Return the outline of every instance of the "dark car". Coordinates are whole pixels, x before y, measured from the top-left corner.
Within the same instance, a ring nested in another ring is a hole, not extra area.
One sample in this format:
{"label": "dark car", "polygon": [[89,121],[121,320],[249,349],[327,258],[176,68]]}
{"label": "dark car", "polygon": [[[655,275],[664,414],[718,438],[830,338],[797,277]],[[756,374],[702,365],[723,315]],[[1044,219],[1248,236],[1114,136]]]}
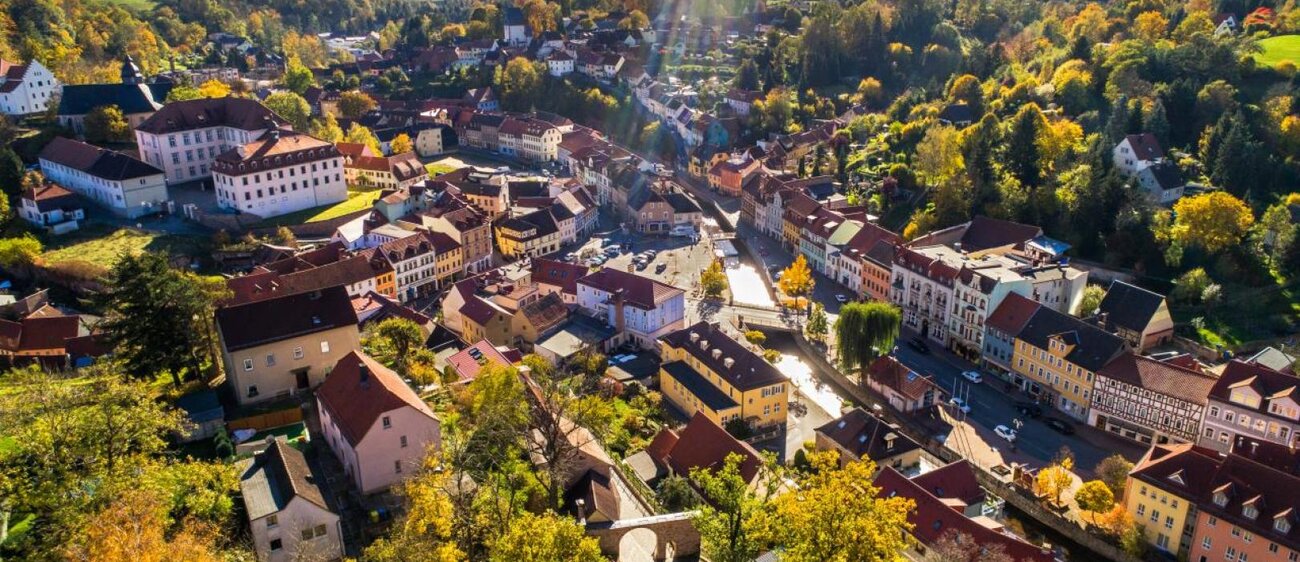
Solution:
{"label": "dark car", "polygon": [[1043,412],[1042,408],[1039,404],[1031,402],[1016,402],[1016,410],[1022,414],[1033,418],[1037,418],[1041,416]]}
{"label": "dark car", "polygon": [[920,353],[927,354],[931,352],[928,346],[920,337],[909,339],[908,345],[916,351]]}
{"label": "dark car", "polygon": [[1074,427],[1062,420],[1054,418],[1050,418],[1044,421],[1048,427],[1053,430],[1064,435],[1073,435],[1075,432]]}

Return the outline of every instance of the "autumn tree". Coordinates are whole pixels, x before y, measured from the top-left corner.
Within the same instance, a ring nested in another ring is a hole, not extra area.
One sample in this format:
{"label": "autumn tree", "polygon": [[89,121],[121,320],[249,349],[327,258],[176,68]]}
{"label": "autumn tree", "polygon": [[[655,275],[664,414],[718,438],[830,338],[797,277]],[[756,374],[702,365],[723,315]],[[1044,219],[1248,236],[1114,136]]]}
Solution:
{"label": "autumn tree", "polygon": [[1085,289],[1079,305],[1078,316],[1082,318],[1086,318],[1092,316],[1098,309],[1106,293],[1105,289],[1098,285],[1087,285]]}
{"label": "autumn tree", "polygon": [[87,141],[94,143],[124,142],[129,140],[131,131],[130,126],[120,108],[115,105],[106,105],[92,108],[83,119],[84,135]]}
{"label": "autumn tree", "polygon": [[87,526],[65,549],[66,560],[76,561],[117,562],[160,562],[166,560],[183,560],[197,562],[220,562],[226,559],[221,552],[212,547],[221,539],[214,528],[189,520],[183,520],[174,525],[169,521],[167,505],[151,490],[129,489],[90,516]]}
{"label": "autumn tree", "polygon": [[794,259],[793,263],[784,270],[781,277],[778,281],[778,286],[783,293],[797,299],[810,295],[813,291],[815,284],[815,280],[805,257],[801,254]]}
{"label": "autumn tree", "polygon": [[1168,29],[1169,21],[1160,12],[1154,11],[1147,11],[1138,15],[1134,21],[1132,29],[1135,37],[1140,40],[1145,42],[1152,43],[1164,37]]}
{"label": "autumn tree", "polygon": [[390,144],[391,148],[391,152],[395,155],[405,154],[414,150],[414,146],[411,137],[405,133],[400,133],[393,138]]}
{"label": "autumn tree", "polygon": [[360,144],[364,145],[376,154],[383,154],[382,147],[378,139],[370,129],[354,121],[350,126],[344,139],[346,142]]}
{"label": "autumn tree", "polygon": [[344,132],[333,115],[328,113],[322,117],[312,120],[309,125],[309,134],[314,137],[333,143],[344,142],[345,138]]}
{"label": "autumn tree", "polygon": [[406,374],[412,357],[415,351],[422,348],[426,336],[418,324],[408,319],[402,318],[389,318],[367,328],[363,336],[362,346],[367,354],[402,374]]}
{"label": "autumn tree", "polygon": [[882,561],[899,559],[913,542],[907,532],[912,526],[907,517],[915,506],[912,500],[900,497],[880,497],[878,488],[871,485],[876,465],[869,460],[851,462],[840,469],[838,455],[832,451],[809,454],[811,470],[801,473],[797,492],[784,494],[774,499],[772,520],[766,528],[771,541],[780,546],[781,560],[792,562],[835,562]]}
{"label": "autumn tree", "polygon": [[700,273],[700,285],[706,296],[714,298],[720,297],[728,288],[728,280],[722,268],[721,262],[715,260],[704,270]]}
{"label": "autumn tree", "polygon": [[26,233],[21,236],[0,239],[0,266],[11,269],[19,267],[29,266],[38,260],[43,250],[43,246],[39,239],[30,233]]}
{"label": "autumn tree", "polygon": [[596,441],[610,425],[613,418],[612,405],[598,395],[578,395],[562,373],[555,369],[548,360],[538,355],[530,354],[522,360],[529,369],[528,384],[534,388],[530,395],[538,398],[532,405],[531,426],[533,430],[526,435],[530,451],[540,459],[544,468],[539,478],[548,496],[549,506],[557,508],[582,448]]}
{"label": "autumn tree", "polygon": [[1292,245],[1296,242],[1297,228],[1291,219],[1291,212],[1284,200],[1270,206],[1262,214],[1252,229],[1251,237],[1256,250],[1269,258],[1270,262],[1278,265],[1288,253]]}
{"label": "autumn tree", "polygon": [[1016,562],[1002,544],[980,544],[970,535],[954,529],[949,529],[942,534],[937,541],[927,546],[924,562]]}
{"label": "autumn tree", "polygon": [[306,94],[307,90],[315,84],[315,77],[311,70],[304,65],[300,59],[293,57],[288,60],[286,66],[286,70],[281,79],[281,84],[291,92],[301,96]]}
{"label": "autumn tree", "polygon": [[377,105],[374,99],[367,94],[358,90],[343,92],[340,96],[337,106],[340,113],[344,118],[353,119],[358,119],[373,110]]}
{"label": "autumn tree", "polygon": [[1197,246],[1212,254],[1217,253],[1227,248],[1237,245],[1248,232],[1254,220],[1251,210],[1244,202],[1223,190],[1181,198],[1174,206],[1175,219],[1171,233],[1174,238],[1188,245]]}
{"label": "autumn tree", "polygon": [[[701,536],[701,552],[714,562],[751,562],[763,551],[762,526],[766,505],[774,491],[770,485],[761,487],[756,491],[740,472],[742,457],[733,453],[728,455],[721,467],[713,468],[696,468],[691,471],[690,477],[705,500],[693,521]],[[769,476],[760,471],[759,479]]]}
{"label": "autumn tree", "polygon": [[1093,513],[1094,519],[1096,513],[1103,513],[1111,509],[1115,502],[1115,496],[1106,483],[1099,480],[1093,480],[1083,484],[1075,494],[1075,500],[1080,508]]}
{"label": "autumn tree", "polygon": [[300,95],[291,91],[283,91],[270,94],[263,102],[266,107],[290,122],[295,131],[305,132],[309,130],[310,126],[311,109],[309,103]]}
{"label": "autumn tree", "polygon": [[1066,457],[1040,471],[1037,476],[1036,481],[1038,492],[1052,498],[1053,503],[1059,506],[1061,502],[1061,497],[1064,492],[1068,491],[1073,482],[1074,477],[1071,471],[1073,467],[1073,458]]}
{"label": "autumn tree", "polygon": [[758,130],[766,132],[782,134],[789,132],[794,121],[794,113],[795,103],[793,98],[787,90],[777,88],[768,92],[764,98],[756,101],[753,106],[750,117],[751,121]]}
{"label": "autumn tree", "polygon": [[915,170],[922,181],[931,186],[943,183],[963,171],[964,163],[958,132],[953,126],[937,125],[929,128],[917,146],[914,161]]}
{"label": "autumn tree", "polygon": [[387,533],[365,548],[360,559],[365,562],[402,562],[408,560],[421,560],[431,562],[461,562],[467,558],[454,539],[455,509],[448,491],[453,485],[448,471],[436,470],[437,454],[430,454],[425,461],[426,466],[413,477],[401,484],[396,490],[405,500],[404,511]]}
{"label": "autumn tree", "polygon": [[489,562],[603,562],[607,559],[601,553],[599,542],[596,538],[587,536],[584,528],[571,518],[559,516],[552,511],[542,515],[526,514],[514,520],[506,533],[493,541],[490,550]]}
{"label": "autumn tree", "polygon": [[805,329],[805,333],[812,341],[823,342],[829,331],[828,318],[823,305],[819,302],[814,302]]}
{"label": "autumn tree", "polygon": [[546,69],[545,64],[532,62],[523,57],[516,57],[511,59],[499,70],[495,81],[497,86],[501,104],[503,108],[514,111],[529,111],[537,101],[537,97],[541,93]]}
{"label": "autumn tree", "polygon": [[1127,479],[1134,465],[1124,457],[1117,453],[1103,459],[1099,462],[1094,471],[1098,479],[1105,483],[1112,492],[1112,496],[1117,498],[1122,497]]}
{"label": "autumn tree", "polygon": [[863,303],[849,303],[842,307],[835,324],[836,342],[841,367],[844,371],[865,370],[876,357],[889,353],[898,335],[901,321],[901,312],[899,308],[889,303],[872,301]]}

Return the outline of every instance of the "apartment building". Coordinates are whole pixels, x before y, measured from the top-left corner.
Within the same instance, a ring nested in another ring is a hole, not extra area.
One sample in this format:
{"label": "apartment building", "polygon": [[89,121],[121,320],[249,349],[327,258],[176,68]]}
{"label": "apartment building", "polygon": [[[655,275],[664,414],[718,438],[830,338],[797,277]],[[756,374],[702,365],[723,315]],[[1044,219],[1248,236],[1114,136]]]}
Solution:
{"label": "apartment building", "polygon": [[366,252],[386,260],[395,272],[397,298],[400,302],[405,303],[428,295],[438,288],[438,270],[437,249],[440,243],[447,249],[452,249],[445,234],[418,231],[413,235],[389,241]]}
{"label": "apartment building", "polygon": [[699,413],[721,426],[741,420],[753,428],[785,427],[790,387],[788,378],[762,357],[729,336],[717,325],[706,322],[699,323],[664,335],[660,342],[661,366],[659,376],[659,384],[665,398],[690,417]]}
{"label": "apartment building", "polygon": [[169,196],[163,170],[130,156],[64,137],[55,137],[39,154],[40,169],[47,179],[104,207],[118,216],[132,219],[161,211]]}
{"label": "apartment building", "polygon": [[1271,369],[1263,365],[1237,359],[1229,362],[1210,391],[1205,415],[1201,424],[1199,446],[1218,451],[1227,451],[1237,436],[1293,447],[1300,444],[1300,405],[1297,393],[1300,388],[1300,378]]}
{"label": "apartment building", "polygon": [[304,134],[272,129],[253,141],[238,145],[218,155],[211,165],[210,173],[220,206],[268,218],[345,201],[348,195],[343,173],[343,158],[333,144]]}
{"label": "apartment building", "polygon": [[1094,393],[1096,373],[1117,356],[1129,351],[1126,341],[1089,323],[1056,311],[1047,306],[1039,306],[1014,339],[1012,363],[1013,381],[1024,391],[1043,403],[1048,404],[1079,421],[1087,420]]}
{"label": "apartment building", "polygon": [[527,117],[506,117],[498,129],[499,152],[505,155],[520,158],[527,161],[540,163],[556,161],[558,155],[558,146],[562,139],[562,132],[559,128],[543,120]]}
{"label": "apartment building", "polygon": [[343,167],[347,184],[371,188],[400,190],[406,189],[428,178],[427,170],[413,151],[391,156],[376,155],[367,145],[353,143],[337,143],[337,149],[344,156]]}
{"label": "apartment building", "polygon": [[211,168],[218,155],[259,140],[269,131],[290,129],[290,124],[256,100],[237,97],[226,97],[189,100],[168,103],[135,127],[136,140],[143,160],[151,165],[163,170],[169,184],[205,179],[211,175]]}
{"label": "apartment building", "polygon": [[[518,217],[504,219],[495,223],[494,230],[497,246],[503,256],[510,259],[516,259],[524,257],[539,257],[557,252],[564,241],[561,234],[561,229],[556,217],[549,206]],[[569,213],[570,224],[573,216]]]}
{"label": "apartment building", "polygon": [[1196,443],[1210,392],[1216,381],[1215,377],[1201,371],[1192,358],[1183,356],[1163,361],[1130,353],[1122,353],[1097,371],[1088,423],[1093,426],[1144,444]]}
{"label": "apartment building", "polygon": [[577,280],[577,301],[579,309],[588,315],[604,320],[606,324],[615,328],[616,334],[608,344],[615,347],[629,341],[644,349],[654,349],[658,347],[657,339],[685,326],[685,291],[642,276],[616,269],[605,267]]}

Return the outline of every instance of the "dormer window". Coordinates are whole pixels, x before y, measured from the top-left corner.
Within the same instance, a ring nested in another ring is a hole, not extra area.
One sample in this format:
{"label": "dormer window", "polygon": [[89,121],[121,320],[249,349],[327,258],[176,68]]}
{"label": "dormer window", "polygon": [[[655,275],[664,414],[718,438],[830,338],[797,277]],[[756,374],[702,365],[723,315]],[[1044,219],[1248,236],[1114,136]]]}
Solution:
{"label": "dormer window", "polygon": [[1291,524],[1286,516],[1279,516],[1274,519],[1273,528],[1277,531],[1284,534],[1289,533],[1291,528]]}
{"label": "dormer window", "polygon": [[1222,491],[1216,491],[1213,496],[1212,500],[1215,505],[1221,508],[1226,506],[1228,499],[1227,495]]}
{"label": "dormer window", "polygon": [[1253,520],[1257,518],[1259,514],[1259,512],[1254,503],[1248,503],[1242,507],[1242,514],[1247,518]]}

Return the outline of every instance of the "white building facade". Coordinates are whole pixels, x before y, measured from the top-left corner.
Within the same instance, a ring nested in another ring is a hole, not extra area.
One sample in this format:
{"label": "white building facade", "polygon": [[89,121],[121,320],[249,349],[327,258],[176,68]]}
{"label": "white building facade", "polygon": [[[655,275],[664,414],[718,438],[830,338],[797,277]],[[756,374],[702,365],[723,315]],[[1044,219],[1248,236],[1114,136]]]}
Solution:
{"label": "white building facade", "polygon": [[34,59],[23,65],[14,64],[0,59],[0,114],[15,116],[22,116],[41,113],[47,110],[51,101],[56,98],[61,88],[61,84],[46,67]]}
{"label": "white building facade", "polygon": [[190,100],[169,103],[138,126],[135,133],[141,156],[148,163],[163,170],[169,184],[205,179],[212,175],[212,167],[218,156],[234,148],[256,141],[271,129],[287,129],[289,125],[260,103],[251,99],[227,97],[223,98]]}
{"label": "white building facade", "polygon": [[239,146],[220,155],[213,164],[212,173],[218,204],[223,207],[253,214],[266,218],[344,201],[348,196],[343,173],[343,157],[332,144],[306,135],[275,130],[265,134],[264,138]]}

